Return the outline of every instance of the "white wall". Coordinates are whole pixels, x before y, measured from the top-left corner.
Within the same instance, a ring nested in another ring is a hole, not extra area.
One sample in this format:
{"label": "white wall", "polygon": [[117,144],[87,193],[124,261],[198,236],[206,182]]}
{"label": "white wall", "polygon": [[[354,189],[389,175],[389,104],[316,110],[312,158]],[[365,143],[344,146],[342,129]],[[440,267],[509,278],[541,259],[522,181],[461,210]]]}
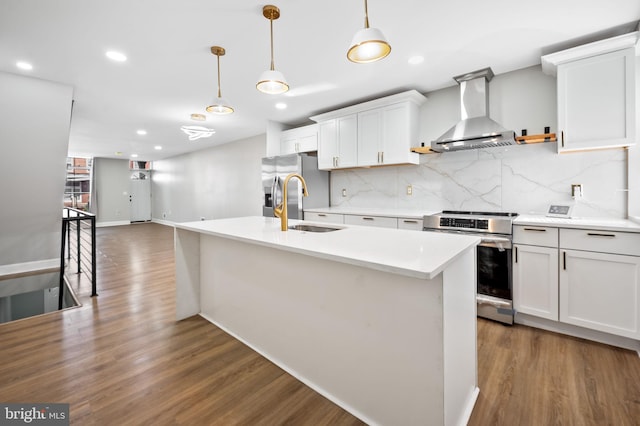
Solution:
{"label": "white wall", "polygon": [[261,186],[261,158],[265,156],[266,134],[155,162],[152,177],[152,215],[154,220],[172,222],[182,222],[198,220],[203,217],[207,219],[257,215],[262,215],[263,194]]}
{"label": "white wall", "polygon": [[59,265],[60,247],[60,237],[68,144],[73,89],[69,86],[38,79],[0,72],[0,144],[2,151],[0,158],[0,257],[0,273],[3,266],[44,261]]}
{"label": "white wall", "polygon": [[101,226],[130,223],[130,207],[129,194],[130,177],[132,173],[129,169],[129,161],[118,159],[94,158],[95,194],[95,204],[93,208],[96,218],[97,225]]}
{"label": "white wall", "polygon": [[[570,200],[570,184],[583,184],[584,197],[574,210],[575,216],[603,216],[621,218],[626,217],[627,157],[623,149],[604,150],[557,155],[555,142],[541,144],[422,155],[420,166],[407,166],[333,171],[331,177],[331,206],[409,208],[435,212],[446,209],[500,210],[544,214],[550,202]],[[525,128],[529,135],[543,133],[546,125],[554,132],[557,128],[556,79],[544,74],[538,66],[496,76],[490,83],[490,117],[518,134]],[[426,146],[460,119],[459,90],[456,86],[426,94],[428,100],[421,109],[421,140]],[[406,196],[406,188],[411,183],[414,195]],[[347,189],[347,197],[341,197],[342,188]]]}

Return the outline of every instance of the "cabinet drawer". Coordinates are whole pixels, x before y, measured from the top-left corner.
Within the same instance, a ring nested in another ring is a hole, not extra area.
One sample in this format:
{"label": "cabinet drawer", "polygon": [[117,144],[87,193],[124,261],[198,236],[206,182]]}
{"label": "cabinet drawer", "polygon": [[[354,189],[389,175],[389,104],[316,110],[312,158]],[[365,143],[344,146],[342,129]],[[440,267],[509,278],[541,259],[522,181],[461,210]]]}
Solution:
{"label": "cabinet drawer", "polygon": [[418,231],[422,231],[423,227],[423,220],[421,219],[401,218],[397,218],[397,228],[400,229],[414,230]]}
{"label": "cabinet drawer", "polygon": [[540,246],[551,247],[558,247],[558,228],[540,226],[518,225],[514,225],[513,230],[513,244],[520,244]]}
{"label": "cabinet drawer", "polygon": [[609,253],[627,255],[640,256],[640,234],[636,233],[615,232],[611,231],[601,230],[565,229],[560,229],[560,247],[564,249],[570,249],[597,252]]}
{"label": "cabinet drawer", "polygon": [[344,218],[344,224],[370,226],[388,228],[397,228],[397,218],[393,217],[373,216],[346,215],[345,215]]}
{"label": "cabinet drawer", "polygon": [[328,213],[308,212],[304,212],[304,220],[310,221],[331,223],[335,223],[344,224],[344,215],[335,213]]}

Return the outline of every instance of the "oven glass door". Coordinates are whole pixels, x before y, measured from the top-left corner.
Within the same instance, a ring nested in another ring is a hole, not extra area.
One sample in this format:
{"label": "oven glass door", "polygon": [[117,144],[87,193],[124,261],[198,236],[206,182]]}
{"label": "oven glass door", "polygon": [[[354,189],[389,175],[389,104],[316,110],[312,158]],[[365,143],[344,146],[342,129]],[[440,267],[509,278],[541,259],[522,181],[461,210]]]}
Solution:
{"label": "oven glass door", "polygon": [[494,246],[479,245],[477,248],[477,277],[478,293],[508,300],[512,300],[512,249],[500,249]]}

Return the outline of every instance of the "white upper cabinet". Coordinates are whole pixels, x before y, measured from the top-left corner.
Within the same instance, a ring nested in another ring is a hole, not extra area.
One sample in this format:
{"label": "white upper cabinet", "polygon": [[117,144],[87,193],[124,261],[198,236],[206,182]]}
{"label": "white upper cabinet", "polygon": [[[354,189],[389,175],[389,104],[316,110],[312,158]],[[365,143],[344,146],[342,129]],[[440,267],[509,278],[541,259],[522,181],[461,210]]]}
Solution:
{"label": "white upper cabinet", "polygon": [[319,169],[324,170],[355,167],[357,166],[357,114],[353,114],[346,116],[323,121],[318,124],[319,129],[318,140],[318,165]]}
{"label": "white upper cabinet", "polygon": [[557,75],[558,123],[558,152],[629,146],[635,144],[635,115],[636,103],[635,48],[638,38],[638,32],[600,41],[544,56],[542,58],[543,71]]}
{"label": "white upper cabinet", "polygon": [[[353,167],[365,167],[395,164],[419,164],[419,155],[410,151],[411,146],[417,146],[419,126],[419,107],[427,98],[413,90],[311,117],[311,119],[319,123],[320,128],[318,149],[319,167],[325,169]],[[335,130],[330,130],[335,125]],[[336,124],[328,124],[332,121]],[[332,132],[336,132],[335,138]]]}
{"label": "white upper cabinet", "polygon": [[280,145],[280,154],[283,155],[296,153],[316,151],[318,148],[318,125],[315,124],[310,125],[283,131],[281,134]]}

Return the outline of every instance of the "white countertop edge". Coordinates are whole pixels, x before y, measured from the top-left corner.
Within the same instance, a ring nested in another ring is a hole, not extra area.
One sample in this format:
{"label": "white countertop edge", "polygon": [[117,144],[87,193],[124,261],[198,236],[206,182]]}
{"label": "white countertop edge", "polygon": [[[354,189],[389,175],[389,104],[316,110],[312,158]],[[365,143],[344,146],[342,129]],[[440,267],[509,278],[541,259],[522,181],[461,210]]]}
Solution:
{"label": "white countertop edge", "polygon": [[[203,221],[196,222],[176,223],[175,228],[239,241],[299,254],[304,254],[322,259],[344,263],[367,268],[430,281],[441,273],[461,254],[470,248],[476,246],[481,240],[477,237],[465,236],[469,241],[457,249],[448,259],[429,271],[401,267],[369,260],[333,254],[323,251],[309,249],[261,239],[253,237],[201,228]],[[391,230],[371,227],[351,225],[338,225],[342,228],[361,228],[372,232],[383,231],[414,233],[418,231],[402,230]],[[309,224],[316,224],[313,222],[307,221],[289,220],[290,225],[303,222]],[[327,226],[327,224],[318,223],[317,226]],[[298,231],[286,231],[290,232],[300,232]]]}
{"label": "white countertop edge", "polygon": [[542,226],[562,228],[583,229],[615,231],[623,232],[640,233],[640,224],[631,218],[627,219],[603,218],[584,217],[562,218],[549,217],[541,215],[520,215],[514,220],[513,225],[519,225]]}

